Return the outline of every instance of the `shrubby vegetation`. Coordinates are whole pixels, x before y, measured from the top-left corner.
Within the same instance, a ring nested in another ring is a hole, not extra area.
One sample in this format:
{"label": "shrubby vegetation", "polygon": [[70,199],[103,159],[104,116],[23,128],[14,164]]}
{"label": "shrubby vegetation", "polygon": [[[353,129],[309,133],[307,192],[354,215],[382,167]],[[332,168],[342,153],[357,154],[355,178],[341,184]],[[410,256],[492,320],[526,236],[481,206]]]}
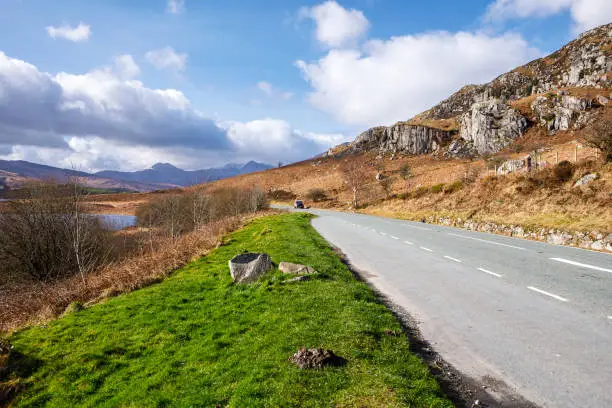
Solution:
{"label": "shrubby vegetation", "polygon": [[137,213],[137,220],[138,226],[157,229],[173,239],[185,233],[199,229],[212,221],[226,217],[255,212],[266,208],[268,204],[265,192],[257,187],[250,189],[224,189],[209,193],[203,190],[180,194],[170,194],[151,201],[139,209]]}
{"label": "shrubby vegetation", "polygon": [[0,264],[0,282],[17,279],[31,279],[37,281],[46,282],[78,274],[84,279],[86,275],[118,255],[113,245],[111,232],[105,229],[98,218],[83,213],[81,200],[84,196],[84,190],[75,185],[70,189],[51,184],[40,183],[29,186],[24,192],[24,199],[10,202],[10,212],[0,215]]}
{"label": "shrubby vegetation", "polygon": [[307,192],[306,197],[308,199],[314,202],[319,202],[324,201],[328,199],[327,194],[325,190],[321,188],[312,188]]}
{"label": "shrubby vegetation", "polygon": [[139,288],[162,279],[174,270],[217,245],[221,236],[241,224],[243,215],[253,213],[267,207],[266,195],[260,188],[242,189],[226,189],[208,192],[204,190],[177,193],[169,192],[143,206],[138,212],[138,227],[122,231],[110,231],[94,216],[86,214],[85,191],[74,184],[70,190],[50,184],[38,184],[27,187],[25,199],[11,202],[9,211],[0,215],[0,319],[0,331],[13,329],[29,322],[46,320],[60,314],[73,302],[86,302]]}

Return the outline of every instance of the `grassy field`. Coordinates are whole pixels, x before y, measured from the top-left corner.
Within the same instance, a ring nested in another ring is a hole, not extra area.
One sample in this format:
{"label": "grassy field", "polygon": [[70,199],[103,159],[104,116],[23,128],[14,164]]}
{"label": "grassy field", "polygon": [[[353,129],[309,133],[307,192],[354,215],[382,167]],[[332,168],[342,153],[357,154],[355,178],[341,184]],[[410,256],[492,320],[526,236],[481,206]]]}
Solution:
{"label": "grassy field", "polygon": [[[19,372],[26,387],[14,402],[18,406],[159,407],[166,406],[194,407],[309,406],[330,407],[451,407],[425,365],[412,353],[398,322],[365,284],[357,280],[310,225],[307,214],[287,214],[260,218],[226,238],[225,244],[210,254],[178,271],[163,282],[69,315],[46,326],[22,330],[10,338],[24,366]],[[276,270],[254,285],[234,285],[230,277],[226,261],[243,250],[268,252],[276,265],[283,260],[313,265],[322,274],[310,282],[283,283],[287,278]],[[330,349],[348,361],[344,366],[311,371],[298,369],[287,360],[299,347],[322,347]]]}

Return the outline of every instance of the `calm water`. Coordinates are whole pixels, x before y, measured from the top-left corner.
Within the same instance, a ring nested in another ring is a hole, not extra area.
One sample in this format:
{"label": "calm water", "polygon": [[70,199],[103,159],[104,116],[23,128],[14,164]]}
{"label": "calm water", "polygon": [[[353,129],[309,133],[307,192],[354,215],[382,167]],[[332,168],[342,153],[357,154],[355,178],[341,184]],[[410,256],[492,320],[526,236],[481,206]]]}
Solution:
{"label": "calm water", "polygon": [[129,215],[109,214],[95,214],[95,216],[102,220],[107,227],[112,230],[119,230],[136,225],[136,216]]}

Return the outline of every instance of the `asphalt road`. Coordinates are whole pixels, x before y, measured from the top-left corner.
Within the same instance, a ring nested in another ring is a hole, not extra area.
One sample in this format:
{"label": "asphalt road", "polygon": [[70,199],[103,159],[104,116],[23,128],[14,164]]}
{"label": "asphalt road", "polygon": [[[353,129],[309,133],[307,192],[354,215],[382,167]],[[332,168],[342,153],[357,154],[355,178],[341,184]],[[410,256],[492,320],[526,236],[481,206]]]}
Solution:
{"label": "asphalt road", "polygon": [[357,268],[364,272],[368,281],[416,319],[422,334],[442,357],[461,371],[503,393],[502,388],[515,392],[543,407],[573,408],[578,407],[612,408],[612,255],[573,248],[446,227],[357,214],[317,210],[308,210],[320,216],[313,220],[314,227],[331,243],[340,248]]}

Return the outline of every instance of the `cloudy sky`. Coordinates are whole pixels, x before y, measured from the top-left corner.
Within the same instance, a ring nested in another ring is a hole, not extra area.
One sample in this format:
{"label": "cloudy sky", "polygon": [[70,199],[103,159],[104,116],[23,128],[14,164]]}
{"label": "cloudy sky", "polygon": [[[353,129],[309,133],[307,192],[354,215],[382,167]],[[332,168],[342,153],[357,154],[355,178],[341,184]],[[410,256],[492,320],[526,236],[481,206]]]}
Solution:
{"label": "cloudy sky", "polygon": [[106,169],[137,170],[165,161],[190,170],[252,159],[270,163],[295,161],[313,156],[340,142],[350,140],[369,126],[404,120],[426,109],[467,83],[485,83],[499,74],[560,47],[584,30],[612,21],[612,0],[443,0],[424,2],[397,0],[354,0],[348,1],[264,0],[0,0],[0,158],[24,160],[91,171]]}

